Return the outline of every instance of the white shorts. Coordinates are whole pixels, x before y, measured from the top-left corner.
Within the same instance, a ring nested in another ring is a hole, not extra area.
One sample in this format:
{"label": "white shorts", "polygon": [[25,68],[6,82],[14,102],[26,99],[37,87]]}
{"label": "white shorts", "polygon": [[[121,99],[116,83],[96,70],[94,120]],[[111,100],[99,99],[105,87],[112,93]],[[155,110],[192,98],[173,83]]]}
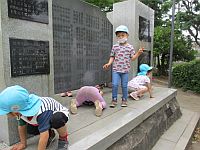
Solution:
{"label": "white shorts", "polygon": [[134,85],[134,87],[132,87],[128,86],[128,91],[130,92],[137,91],[142,89],[146,89],[148,87],[141,85]]}

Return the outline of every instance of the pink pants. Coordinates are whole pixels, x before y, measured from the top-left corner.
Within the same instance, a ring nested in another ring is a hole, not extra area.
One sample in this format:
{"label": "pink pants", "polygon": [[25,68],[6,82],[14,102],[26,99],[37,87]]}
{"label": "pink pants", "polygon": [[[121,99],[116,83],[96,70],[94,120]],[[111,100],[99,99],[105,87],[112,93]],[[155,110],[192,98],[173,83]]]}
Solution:
{"label": "pink pants", "polygon": [[102,96],[99,92],[99,91],[96,87],[90,86],[85,86],[81,88],[78,91],[76,98],[76,103],[77,107],[81,105],[83,105],[81,104],[85,101],[89,101],[96,102],[94,101],[98,100],[102,106],[102,108],[106,108],[106,103]]}

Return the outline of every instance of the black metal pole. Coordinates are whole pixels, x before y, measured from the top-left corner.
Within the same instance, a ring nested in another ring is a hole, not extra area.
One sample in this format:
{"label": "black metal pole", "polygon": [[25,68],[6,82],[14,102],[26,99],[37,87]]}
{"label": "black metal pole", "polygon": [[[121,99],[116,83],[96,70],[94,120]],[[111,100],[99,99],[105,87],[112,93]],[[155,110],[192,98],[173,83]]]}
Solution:
{"label": "black metal pole", "polygon": [[170,47],[170,52],[169,67],[168,82],[168,88],[171,88],[172,84],[172,66],[173,56],[173,52],[174,38],[174,25],[175,11],[175,0],[173,0],[172,13],[171,29],[171,35],[170,40],[171,38]]}

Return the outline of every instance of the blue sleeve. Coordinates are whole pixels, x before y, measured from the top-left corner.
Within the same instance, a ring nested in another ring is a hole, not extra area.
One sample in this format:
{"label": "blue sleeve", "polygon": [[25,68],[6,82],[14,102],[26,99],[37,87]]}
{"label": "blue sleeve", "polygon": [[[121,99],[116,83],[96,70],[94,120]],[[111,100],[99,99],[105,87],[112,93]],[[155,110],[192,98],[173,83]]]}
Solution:
{"label": "blue sleeve", "polygon": [[44,132],[50,129],[51,128],[50,121],[53,114],[53,111],[49,111],[51,110],[47,111],[46,111],[40,114],[37,118],[38,125],[38,129],[40,133],[43,132]]}

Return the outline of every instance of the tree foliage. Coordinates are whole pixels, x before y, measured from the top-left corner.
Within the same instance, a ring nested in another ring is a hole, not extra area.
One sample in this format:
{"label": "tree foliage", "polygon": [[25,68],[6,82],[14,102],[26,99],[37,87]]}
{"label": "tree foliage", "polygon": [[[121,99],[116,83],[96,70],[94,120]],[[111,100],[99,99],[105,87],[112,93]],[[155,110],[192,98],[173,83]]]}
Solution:
{"label": "tree foliage", "polygon": [[[155,20],[154,41],[154,57],[156,57],[157,66],[159,70],[159,73],[163,75],[168,75],[167,71],[169,66],[169,53],[170,47],[171,25],[171,14],[170,10],[172,6],[172,0],[167,0],[163,1],[159,0],[140,0],[144,3],[150,7],[155,10]],[[173,53],[173,61],[190,61],[194,59],[195,57],[196,51],[192,50],[192,39],[190,36],[186,36],[182,33],[182,29],[189,29],[185,27],[190,27],[190,33],[195,31],[191,30],[193,26],[197,26],[200,22],[197,16],[199,16],[200,14],[195,12],[190,7],[190,17],[185,14],[187,11],[184,12],[182,9],[178,9],[179,14],[176,14],[174,38]],[[183,1],[187,1],[185,0],[180,0],[176,1],[176,6],[183,7],[179,4]],[[195,3],[196,6],[195,11],[199,10],[197,3],[200,3],[196,1]],[[185,16],[187,20],[185,21],[181,20],[181,16]],[[194,1],[196,0],[186,0],[189,1]],[[190,34],[194,36],[194,33]],[[194,2],[190,4],[194,4]],[[197,22],[194,21],[198,20]],[[176,11],[177,13],[177,8]]]}
{"label": "tree foliage", "polygon": [[[158,70],[159,70],[159,74],[163,75],[167,75],[167,71],[169,66],[169,56],[170,42],[171,28],[170,26],[162,27],[163,26],[159,26],[155,28],[154,43],[154,56],[156,57]],[[186,37],[183,35],[182,35],[181,31],[176,29],[174,33],[174,40],[173,57],[173,61],[190,61],[194,59],[195,57],[196,51],[192,50],[192,43],[190,37]]]}
{"label": "tree foliage", "polygon": [[177,17],[177,21],[180,22],[180,28],[183,30],[187,30],[192,37],[193,37],[196,44],[200,46],[200,1],[198,0],[181,0],[178,4],[179,7]]}
{"label": "tree foliage", "polygon": [[187,63],[180,64],[174,67],[172,75],[173,75],[173,84],[174,86],[183,88],[185,90],[191,90],[195,92],[200,93],[200,75],[199,77],[200,71],[200,60],[195,60],[197,61],[194,61]]}
{"label": "tree foliage", "polygon": [[161,26],[166,22],[163,19],[163,17],[165,17],[169,11],[172,6],[171,0],[165,1],[167,0],[140,0],[140,1],[148,6],[154,10],[155,14],[154,26],[157,27],[157,26]]}

